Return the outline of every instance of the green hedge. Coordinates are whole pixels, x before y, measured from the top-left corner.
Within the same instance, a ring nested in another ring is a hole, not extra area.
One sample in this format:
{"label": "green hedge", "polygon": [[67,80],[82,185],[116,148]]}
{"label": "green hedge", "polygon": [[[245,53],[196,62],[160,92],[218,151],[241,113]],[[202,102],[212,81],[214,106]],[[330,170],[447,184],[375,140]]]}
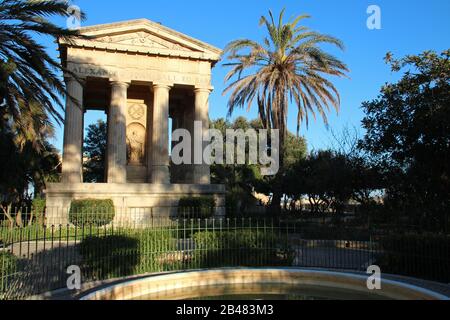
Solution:
{"label": "green hedge", "polygon": [[180,262],[170,258],[164,253],[176,251],[176,243],[174,240],[174,232],[170,229],[154,229],[150,230],[131,231],[113,235],[89,237],[82,241],[79,247],[79,251],[83,259],[83,270],[85,279],[100,280],[133,275],[172,270],[180,269]]}
{"label": "green hedge", "polygon": [[184,197],[179,200],[178,209],[178,215],[183,218],[197,218],[201,219],[213,217],[216,205],[215,200],[213,196],[200,196],[196,197],[192,196],[193,197]]}
{"label": "green hedge", "polygon": [[36,215],[43,215],[44,212],[46,207],[46,199],[44,198],[34,198],[32,202],[32,210],[34,211]]}
{"label": "green hedge", "polygon": [[259,230],[235,230],[212,232],[206,231],[197,233],[193,236],[194,244],[187,244],[186,251],[180,250],[175,228],[156,228],[121,232],[112,235],[89,237],[83,240],[79,246],[79,250],[83,263],[83,278],[90,280],[100,280],[156,272],[220,267],[259,266],[292,266],[294,255],[288,244],[287,239],[269,231]]}
{"label": "green hedge", "polygon": [[69,214],[69,219],[70,223],[76,226],[81,227],[85,225],[104,226],[110,224],[114,220],[115,214],[115,209],[113,201],[109,199],[102,200],[94,199],[86,199],[82,200],[76,200],[72,201]]}
{"label": "green hedge", "polygon": [[290,266],[293,261],[294,255],[285,238],[268,231],[252,229],[248,230],[236,230],[212,232],[200,232],[195,234],[194,238],[196,246],[195,261],[196,266],[200,268],[243,266]]}
{"label": "green hedge", "polygon": [[431,234],[421,235],[412,235],[396,235],[381,237],[380,242],[382,252],[377,262],[383,272],[408,276],[448,283],[450,282],[450,235],[435,235]]}
{"label": "green hedge", "polygon": [[32,202],[32,210],[34,214],[36,220],[40,225],[41,223],[42,225],[45,214],[46,206],[46,199],[44,198],[34,198]]}

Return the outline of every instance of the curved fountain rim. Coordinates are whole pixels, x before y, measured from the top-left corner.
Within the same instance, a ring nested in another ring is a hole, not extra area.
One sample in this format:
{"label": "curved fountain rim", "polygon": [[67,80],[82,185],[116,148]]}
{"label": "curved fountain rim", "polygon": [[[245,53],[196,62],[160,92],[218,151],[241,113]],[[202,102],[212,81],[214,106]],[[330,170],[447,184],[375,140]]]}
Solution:
{"label": "curved fountain rim", "polygon": [[[173,279],[175,282],[177,278],[185,277],[190,274],[211,274],[226,271],[241,271],[262,272],[281,271],[289,273],[307,274],[311,275],[332,276],[343,279],[344,278],[355,280],[361,280],[366,281],[369,276],[343,271],[337,271],[319,270],[315,269],[279,267],[269,268],[257,268],[232,267],[228,268],[206,269],[190,270],[173,272],[157,274],[153,274],[135,279],[118,283],[109,285],[103,288],[82,296],[77,300],[92,300],[99,295],[104,295],[113,290],[123,288],[144,282],[148,280],[154,281],[161,280]],[[382,278],[382,284],[387,284],[395,287],[404,289],[438,300],[443,300],[450,301],[450,297],[435,291],[412,284],[397,280]],[[415,278],[409,278],[405,277],[405,280]]]}

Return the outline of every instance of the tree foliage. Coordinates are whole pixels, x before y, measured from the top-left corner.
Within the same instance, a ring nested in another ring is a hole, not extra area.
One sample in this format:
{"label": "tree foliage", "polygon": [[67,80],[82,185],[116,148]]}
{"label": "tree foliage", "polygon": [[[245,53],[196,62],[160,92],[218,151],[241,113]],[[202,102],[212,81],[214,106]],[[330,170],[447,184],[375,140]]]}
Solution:
{"label": "tree foliage", "polygon": [[[214,164],[211,168],[211,178],[213,183],[222,184],[226,186],[228,194],[227,201],[228,213],[229,215],[237,213],[235,211],[243,212],[256,201],[252,195],[255,185],[262,179],[257,165],[250,165],[246,164],[242,165],[232,164]],[[212,121],[210,127],[221,131],[224,141],[225,151],[228,146],[226,143],[226,129],[238,129],[247,130],[252,128],[252,123],[255,125],[258,122],[249,123],[245,117],[239,117],[232,123],[222,118]],[[248,154],[248,148],[246,148],[246,158]]]}
{"label": "tree foliage", "polygon": [[[305,199],[309,202],[312,211],[318,213],[332,212],[337,213],[343,213],[345,207],[351,200],[355,200],[362,204],[366,203],[372,192],[376,190],[377,186],[374,182],[375,176],[371,178],[365,173],[370,172],[371,168],[365,165],[357,158],[331,150],[322,150],[324,151],[313,152],[307,157],[303,159],[299,159],[288,171],[283,183],[283,189],[295,207],[298,201]],[[360,195],[368,195],[366,198]]]}
{"label": "tree foliage", "polygon": [[23,148],[18,148],[14,141],[14,136],[9,132],[0,131],[0,188],[4,203],[8,204],[21,205],[31,197],[31,191],[30,187],[34,187],[34,192],[38,197],[45,187],[46,182],[55,182],[59,180],[60,158],[56,149],[47,141],[44,142],[43,149],[38,152],[32,147],[31,143],[26,144]]}
{"label": "tree foliage", "polygon": [[[228,205],[232,207],[237,207],[237,211],[244,212],[251,206],[255,204],[256,200],[253,196],[253,192],[260,192],[269,195],[274,192],[273,181],[281,178],[273,177],[263,177],[260,173],[260,165],[251,165],[247,164],[243,165],[230,164],[218,165],[212,165],[212,183],[225,184],[229,194]],[[258,130],[263,128],[261,121],[257,119],[250,121],[243,117],[238,117],[232,123],[222,118],[215,120],[211,122],[211,128],[220,130],[225,140],[226,138],[226,129],[241,129],[245,131],[252,129]],[[306,140],[302,137],[298,137],[289,132],[285,152],[285,166],[287,167],[294,164],[297,160],[305,157],[307,153],[307,147]],[[247,158],[249,151],[247,147],[245,151]],[[224,147],[227,148],[226,142]]]}
{"label": "tree foliage", "polygon": [[[41,122],[42,118],[48,123],[47,116],[52,117],[58,121],[63,120],[59,111],[64,109],[63,100],[67,93],[61,77],[62,71],[72,74],[46,52],[46,48],[41,45],[36,39],[36,35],[54,38],[64,38],[70,40],[78,36],[78,31],[59,27],[46,18],[56,16],[68,17],[70,14],[68,10],[70,4],[66,1],[58,0],[30,1],[21,0],[0,0],[0,111],[2,126],[9,127],[16,135],[20,135],[21,139],[16,140],[22,148],[27,141],[40,142],[44,139],[40,139],[43,127]],[[35,117],[38,113],[42,117]]]}
{"label": "tree foliage", "polygon": [[98,119],[97,123],[93,124],[88,127],[87,133],[84,144],[84,155],[86,159],[83,164],[84,168],[84,181],[87,183],[102,183],[106,182],[105,175],[106,150],[107,144],[107,126],[105,122]]}
{"label": "tree foliage", "polygon": [[[21,225],[22,223],[20,214],[14,216],[10,209],[14,207],[18,210],[29,207],[33,196],[40,197],[47,183],[54,182],[58,182],[60,178],[61,163],[58,151],[46,140],[41,141],[41,148],[38,150],[34,147],[32,142],[27,142],[21,148],[15,143],[16,136],[7,128],[0,128],[0,184],[1,210],[11,223]],[[29,217],[29,223],[32,223],[34,217]]]}
{"label": "tree foliage", "polygon": [[366,115],[363,121],[363,127],[368,131],[360,144],[361,148],[368,152],[372,159],[382,170],[385,178],[387,195],[386,202],[397,213],[415,217],[417,223],[422,223],[426,220],[436,225],[445,224],[450,207],[450,51],[446,50],[440,54],[430,51],[417,55],[411,55],[399,60],[394,60],[391,53],[387,55],[386,60],[391,66],[394,72],[404,71],[402,78],[398,82],[386,84],[377,99],[362,104]]}

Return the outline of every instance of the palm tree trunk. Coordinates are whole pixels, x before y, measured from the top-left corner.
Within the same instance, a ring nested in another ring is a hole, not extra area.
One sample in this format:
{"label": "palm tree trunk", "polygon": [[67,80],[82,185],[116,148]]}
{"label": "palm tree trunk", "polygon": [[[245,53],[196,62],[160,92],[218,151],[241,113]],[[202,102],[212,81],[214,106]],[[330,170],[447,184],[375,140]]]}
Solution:
{"label": "palm tree trunk", "polygon": [[271,210],[272,214],[276,216],[281,214],[281,200],[283,196],[283,186],[282,186],[284,171],[284,153],[285,155],[284,144],[285,138],[282,133],[280,137],[280,146],[279,157],[280,167],[279,171],[275,177],[274,182],[273,194],[271,206]]}

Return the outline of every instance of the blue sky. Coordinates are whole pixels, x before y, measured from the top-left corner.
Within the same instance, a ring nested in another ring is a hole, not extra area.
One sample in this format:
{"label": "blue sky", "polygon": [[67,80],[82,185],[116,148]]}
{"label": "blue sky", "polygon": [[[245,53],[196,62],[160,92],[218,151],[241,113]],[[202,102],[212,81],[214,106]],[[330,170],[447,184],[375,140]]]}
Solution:
{"label": "blue sky", "polygon": [[[230,0],[226,1],[180,0],[154,0],[150,1],[138,0],[115,1],[107,0],[76,0],[71,3],[78,5],[87,15],[87,20],[83,22],[83,26],[141,18],[147,18],[221,48],[225,46],[229,41],[240,38],[262,39],[265,30],[258,26],[259,18],[270,10],[277,14],[285,6],[287,17],[307,13],[313,17],[303,24],[317,31],[338,37],[346,44],[346,50],[341,52],[325,47],[342,59],[350,68],[350,79],[338,79],[334,82],[341,94],[342,102],[340,114],[331,113],[329,117],[330,127],[326,128],[320,119],[310,124],[309,128],[301,127],[301,134],[307,138],[310,149],[326,148],[331,143],[331,130],[338,133],[346,127],[354,127],[359,128],[363,113],[360,107],[362,102],[376,97],[383,84],[398,79],[385,64],[383,58],[389,50],[397,57],[418,53],[429,49],[441,51],[450,47],[450,0],[430,0],[426,1],[412,0],[297,0],[293,1],[263,0]],[[216,90],[212,93],[210,115],[213,119],[226,116],[227,97],[223,96],[225,68],[218,64],[213,71],[213,85]],[[366,26],[368,15],[366,11],[369,5],[377,5],[381,8],[382,30],[369,30]],[[291,106],[289,116],[289,126],[292,131],[296,131],[296,113],[295,106]],[[256,118],[256,110],[236,112],[233,117],[244,115],[249,118]],[[60,149],[62,144],[62,128],[58,127],[55,145]],[[100,113],[88,113],[86,124],[91,123],[100,117]],[[56,54],[56,45],[48,42],[50,53]],[[56,23],[66,24],[61,20]]]}

